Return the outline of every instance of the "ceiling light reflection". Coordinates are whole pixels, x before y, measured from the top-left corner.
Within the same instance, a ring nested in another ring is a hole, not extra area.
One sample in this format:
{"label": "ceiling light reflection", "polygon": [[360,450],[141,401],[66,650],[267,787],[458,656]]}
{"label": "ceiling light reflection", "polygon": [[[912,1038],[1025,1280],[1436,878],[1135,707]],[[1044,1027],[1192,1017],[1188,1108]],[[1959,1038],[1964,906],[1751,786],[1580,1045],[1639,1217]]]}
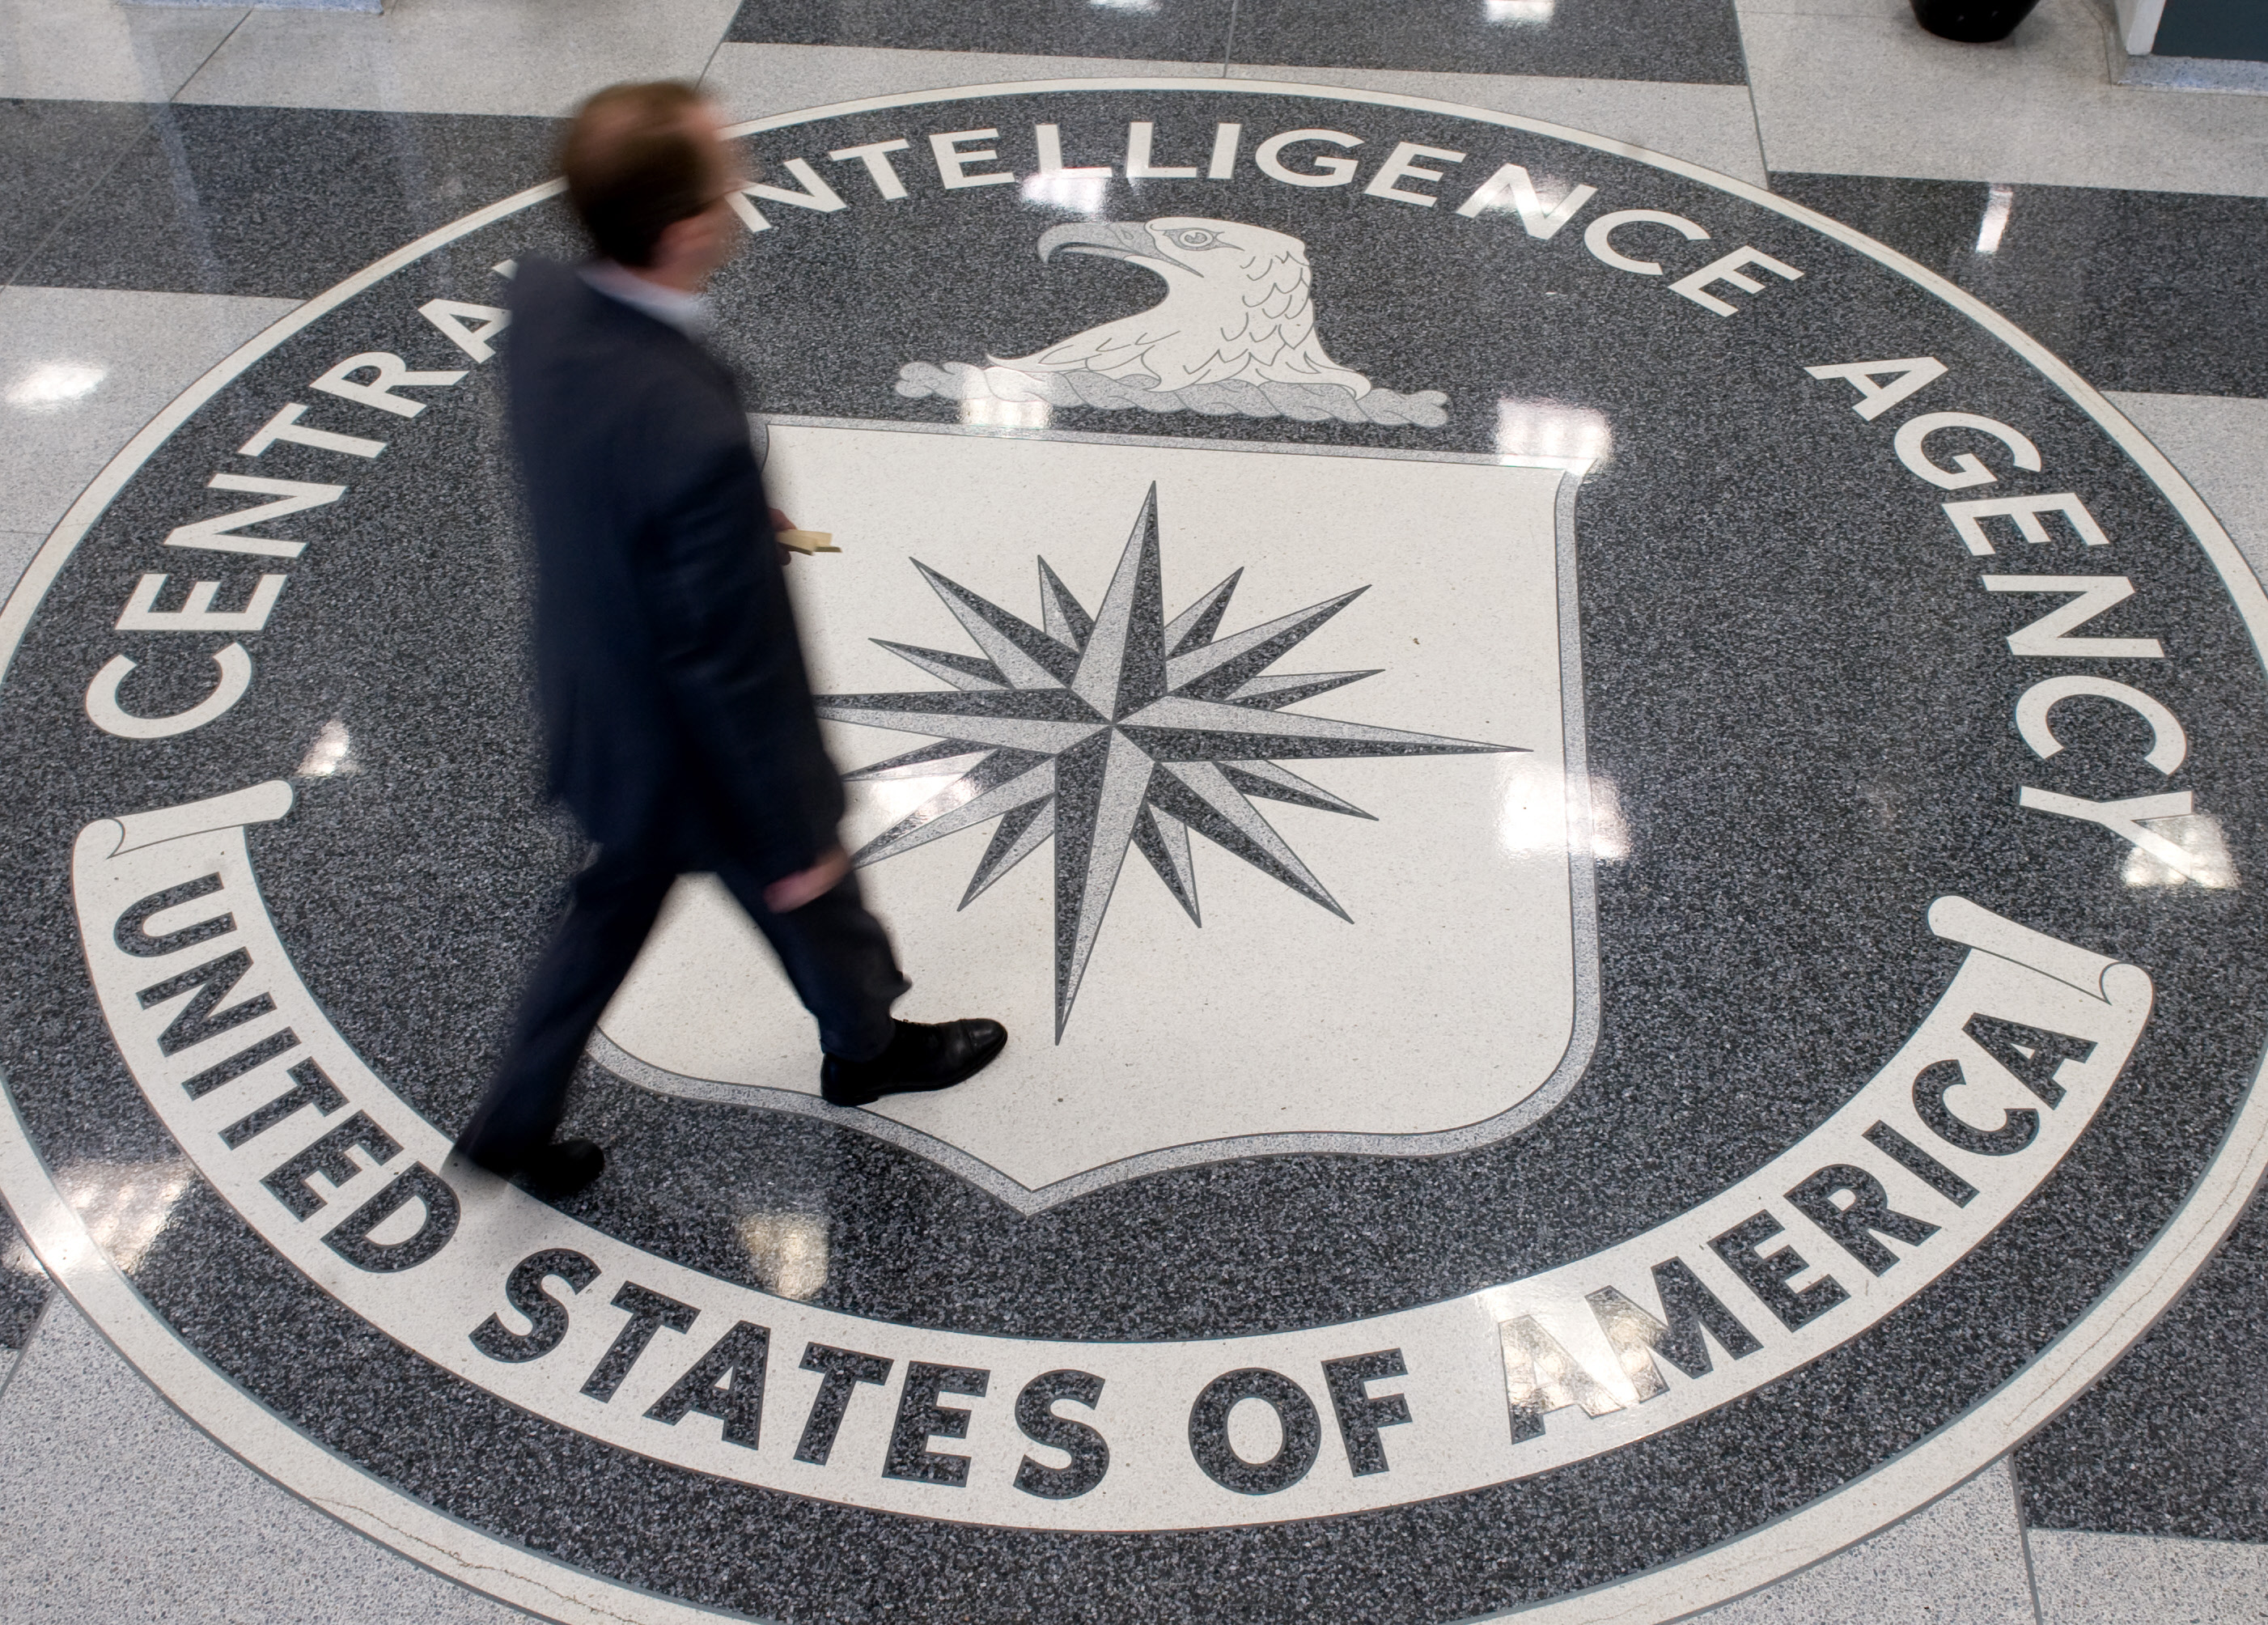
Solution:
{"label": "ceiling light reflection", "polygon": [[1607,462],[1612,454],[1612,427],[1604,414],[1594,409],[1567,406],[1550,400],[1498,400],[1496,446],[1500,457],[1538,460],[1585,468]]}
{"label": "ceiling light reflection", "polygon": [[1617,861],[1628,857],[1630,850],[1630,835],[1620,804],[1618,791],[1612,780],[1593,775],[1588,781],[1590,809],[1590,843],[1594,859],[1604,861]]}
{"label": "ceiling light reflection", "polygon": [[[195,1180],[191,1165],[185,1156],[149,1163],[87,1163],[63,1168],[55,1180],[59,1190],[81,1219],[95,1246],[122,1270],[131,1274],[165,1230],[173,1209]],[[85,1260],[67,1259],[58,1261],[64,1269]]]}
{"label": "ceiling light reflection", "polygon": [[827,1284],[829,1259],[828,1228],[824,1217],[805,1214],[763,1211],[746,1215],[739,1225],[740,1238],[767,1289],[781,1296],[806,1302],[813,1297]]}
{"label": "ceiling light reflection", "polygon": [[882,828],[894,825],[945,791],[951,794],[937,810],[940,813],[956,809],[978,794],[964,776],[984,756],[982,750],[957,757],[939,758],[872,777],[859,776],[850,781],[853,794],[883,821]]}
{"label": "ceiling light reflection", "polygon": [[30,410],[57,410],[92,394],[107,374],[102,367],[67,363],[48,363],[34,367],[10,388],[6,398],[11,405]]}
{"label": "ceiling light reflection", "polygon": [[1484,20],[1490,25],[1539,26],[1550,24],[1554,18],[1556,0],[1483,0]]}
{"label": "ceiling light reflection", "polygon": [[976,427],[1029,429],[1046,428],[1050,421],[1050,408],[1046,402],[1038,400],[1008,401],[995,399],[969,399],[962,401],[961,415],[962,424]]}
{"label": "ceiling light reflection", "polygon": [[328,777],[357,773],[363,769],[353,753],[351,740],[341,719],[335,718],[326,723],[296,769],[295,776],[304,778]]}
{"label": "ceiling light reflection", "polygon": [[2191,884],[2205,889],[2233,889],[2240,883],[2220,821],[2211,814],[2194,814],[2144,821],[2144,828],[2172,842],[2189,860],[2189,874],[2139,848],[2130,848],[2123,871],[2124,883],[2132,888],[2170,888]]}
{"label": "ceiling light reflection", "polygon": [[1508,769],[1498,831],[1500,846],[1513,853],[1560,853],[1586,845],[1595,861],[1618,861],[1629,856],[1630,838],[1615,781],[1595,773],[1587,777],[1588,830],[1581,829],[1580,803],[1557,771],[1530,757]]}
{"label": "ceiling light reflection", "polygon": [[1975,251],[1981,254],[1997,253],[2013,209],[2014,188],[2004,184],[1993,184],[1990,186]]}
{"label": "ceiling light reflection", "polygon": [[1107,174],[1080,174],[1064,171],[1043,171],[1027,176],[1020,184],[1020,194],[1027,203],[1098,218],[1104,210],[1110,177]]}

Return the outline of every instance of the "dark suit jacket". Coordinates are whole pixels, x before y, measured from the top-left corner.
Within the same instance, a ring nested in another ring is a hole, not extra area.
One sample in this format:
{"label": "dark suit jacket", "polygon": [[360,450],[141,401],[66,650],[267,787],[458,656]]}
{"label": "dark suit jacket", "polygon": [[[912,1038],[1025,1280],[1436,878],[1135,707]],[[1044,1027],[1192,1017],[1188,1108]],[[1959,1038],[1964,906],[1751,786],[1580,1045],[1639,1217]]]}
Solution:
{"label": "dark suit jacket", "polygon": [[742,405],[732,374],[700,345],[672,327],[593,289],[569,266],[525,259],[515,276],[506,352],[510,423],[521,468],[537,556],[536,654],[553,790],[602,847],[641,846],[695,869],[722,846],[769,880],[809,867],[834,841],[843,803],[839,775],[821,747],[802,654]]}

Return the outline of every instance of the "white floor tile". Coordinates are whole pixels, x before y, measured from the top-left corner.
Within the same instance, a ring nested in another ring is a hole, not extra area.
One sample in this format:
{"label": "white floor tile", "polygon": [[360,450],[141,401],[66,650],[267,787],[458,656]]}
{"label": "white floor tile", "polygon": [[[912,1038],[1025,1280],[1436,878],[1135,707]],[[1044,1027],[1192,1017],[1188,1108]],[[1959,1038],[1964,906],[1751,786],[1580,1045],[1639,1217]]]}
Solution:
{"label": "white floor tile", "polygon": [[1238,65],[1233,77],[1345,86],[1431,99],[1527,115],[1628,141],[1761,185],[1765,177],[1749,95],[1742,87],[1615,80]]}
{"label": "white floor tile", "polygon": [[2268,1621],[2268,1547],[2218,1541],[2035,1530],[2029,1536],[2043,1625],[2250,1625]]}
{"label": "white floor tile", "polygon": [[180,92],[184,101],[421,112],[561,115],[603,85],[625,80],[699,78],[731,18],[736,0],[580,0],[573,5],[529,5],[523,0],[394,0],[384,15],[321,11],[257,10]]}
{"label": "white floor tile", "polygon": [[117,0],[19,0],[0,6],[0,96],[105,100],[162,100],[173,94],[247,13],[239,7],[167,7],[120,4]]}
{"label": "white floor tile", "polygon": [[703,85],[734,119],[747,119],[872,96],[933,89],[1047,79],[1141,77],[1219,78],[1219,64],[796,45],[729,43],[719,47]]}
{"label": "white floor tile", "polygon": [[2198,490],[2262,577],[2268,580],[2268,400],[2154,394],[2113,393],[2111,399],[2159,446]]}
{"label": "white floor tile", "polygon": [[1712,1625],[2033,1625],[2035,1618],[2010,1469],[2005,1459],[1955,1491],[1884,1532],[1780,1583],[1696,1617]]}
{"label": "white floor tile", "polygon": [[2268,98],[2185,93],[2113,85],[2108,78],[2105,19],[2090,0],[2046,0],[2010,41],[1996,45],[1956,44],[1926,34],[1902,7],[1886,3],[1870,14],[1826,0],[1740,0],[1743,34],[1765,157],[1771,170],[2114,187],[2256,196],[2268,195]]}
{"label": "white floor tile", "polygon": [[[47,533],[94,474],[161,406],[237,345],[295,307],[291,300],[213,295],[11,287],[0,291],[0,531]],[[8,553],[0,548],[0,572],[13,578]]]}
{"label": "white floor tile", "polygon": [[525,1615],[452,1584],[372,1543],[263,1479],[172,1410],[65,1299],[53,1301],[0,1397],[0,1592],[11,1625],[127,1625],[225,1621],[232,1625],[364,1625],[377,1620],[417,1621],[422,1625],[504,1625]]}

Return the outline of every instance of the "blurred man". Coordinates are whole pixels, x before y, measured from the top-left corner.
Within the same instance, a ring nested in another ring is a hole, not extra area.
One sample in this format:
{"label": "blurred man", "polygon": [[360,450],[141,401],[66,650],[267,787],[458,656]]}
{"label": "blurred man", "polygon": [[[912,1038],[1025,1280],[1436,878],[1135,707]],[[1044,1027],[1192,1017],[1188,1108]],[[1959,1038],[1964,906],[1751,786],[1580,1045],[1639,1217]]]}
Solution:
{"label": "blurred man", "polygon": [[632,964],[677,875],[713,871],[762,932],[820,1030],[822,1096],[836,1105],[864,1105],[887,1094],[946,1088],[975,1075],[1005,1046],[1002,1026],[981,1018],[927,1026],[893,1019],[891,1004],[907,987],[883,927],[865,910],[836,833],[844,796],[820,737],[774,528],[733,377],[700,342],[710,321],[702,291],[745,234],[727,201],[741,181],[713,110],[684,85],[615,85],[592,97],[573,122],[562,153],[569,197],[596,251],[580,268],[527,260],[516,274],[507,358],[509,413],[537,550],[536,654],[551,783],[596,846],[526,994],[503,1065],[458,1143],[462,1154],[551,1198],[582,1189],[603,1170],[603,1152],[588,1140],[554,1141],[572,1073],[591,1031]]}

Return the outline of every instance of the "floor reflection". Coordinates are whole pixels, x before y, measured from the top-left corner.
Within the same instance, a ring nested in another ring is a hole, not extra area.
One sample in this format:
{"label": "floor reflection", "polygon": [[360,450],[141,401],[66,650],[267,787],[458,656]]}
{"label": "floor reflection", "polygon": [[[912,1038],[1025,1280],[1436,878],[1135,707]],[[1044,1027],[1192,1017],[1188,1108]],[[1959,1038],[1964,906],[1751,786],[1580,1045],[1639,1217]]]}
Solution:
{"label": "floor reflection", "polygon": [[806,1302],[816,1296],[827,1283],[829,1262],[829,1230],[823,1215],[789,1212],[756,1212],[745,1216],[738,1225],[740,1237],[764,1288],[781,1296]]}
{"label": "floor reflection", "polygon": [[[131,1274],[167,1227],[175,1208],[195,1179],[188,1158],[177,1156],[160,1161],[135,1163],[88,1162],[65,1166],[57,1172],[56,1185],[84,1224],[91,1242],[120,1269]],[[57,1261],[65,1273],[75,1264],[92,1260],[67,1257]]]}

